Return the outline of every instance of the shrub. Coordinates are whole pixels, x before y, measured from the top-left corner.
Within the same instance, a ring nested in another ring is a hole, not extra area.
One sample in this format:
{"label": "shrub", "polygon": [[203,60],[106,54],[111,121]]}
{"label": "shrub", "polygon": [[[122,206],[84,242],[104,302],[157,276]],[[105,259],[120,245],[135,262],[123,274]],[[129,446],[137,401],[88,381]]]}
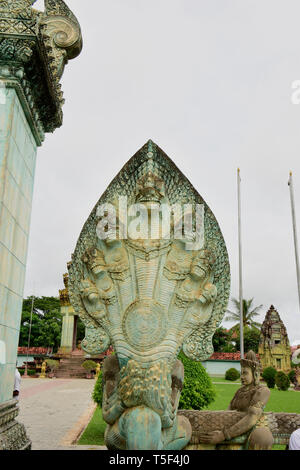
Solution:
{"label": "shrub", "polygon": [[92,396],[93,401],[98,404],[98,406],[102,407],[103,392],[102,377],[102,370],[100,370],[100,372],[95,384]]}
{"label": "shrub", "polygon": [[[28,369],[27,372],[28,376],[32,376],[36,374],[36,371],[33,369]],[[19,369],[20,375],[23,376],[25,372],[25,369]]]}
{"label": "shrub", "polygon": [[293,368],[288,374],[289,379],[291,383],[294,383],[296,375],[296,372]]}
{"label": "shrub", "polygon": [[240,372],[236,369],[235,368],[231,368],[227,370],[225,374],[225,380],[233,381],[237,380],[240,376]]}
{"label": "shrub", "polygon": [[83,362],[81,366],[86,370],[89,372],[91,372],[91,371],[96,369],[97,365],[97,363],[95,361],[91,360],[87,360]]}
{"label": "shrub", "polygon": [[51,359],[46,359],[46,362],[52,373],[56,368],[60,367],[59,366],[59,361]]}
{"label": "shrub", "polygon": [[275,377],[277,373],[276,369],[272,367],[268,367],[263,370],[262,376],[266,383],[268,387],[269,388],[273,389],[275,386]]}
{"label": "shrub", "polygon": [[177,358],[184,364],[184,385],[181,393],[179,405],[179,409],[191,409],[200,410],[208,406],[215,399],[216,393],[214,389],[210,378],[202,364],[191,360],[186,357],[182,351]]}
{"label": "shrub", "polygon": [[289,378],[284,372],[280,371],[276,374],[275,381],[276,385],[278,389],[284,391],[288,390],[290,384],[290,380]]}

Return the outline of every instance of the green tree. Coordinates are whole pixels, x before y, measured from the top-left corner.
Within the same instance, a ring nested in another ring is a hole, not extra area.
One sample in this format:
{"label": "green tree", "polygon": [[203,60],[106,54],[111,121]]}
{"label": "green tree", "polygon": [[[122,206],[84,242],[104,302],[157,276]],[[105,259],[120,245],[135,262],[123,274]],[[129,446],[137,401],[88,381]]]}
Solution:
{"label": "green tree", "polygon": [[[260,328],[262,325],[253,319],[259,315],[259,311],[263,305],[258,306],[253,308],[253,302],[254,298],[249,300],[243,299],[243,326],[246,327],[246,326]],[[225,317],[225,321],[233,321],[238,323],[232,328],[239,327],[240,323],[240,303],[238,299],[232,298],[232,302],[236,311],[227,310],[228,315]]]}
{"label": "green tree", "polygon": [[[257,353],[258,351],[259,342],[260,338],[260,332],[257,328],[253,327],[254,328],[245,327],[244,330],[244,349],[246,352],[251,350]],[[234,339],[235,343],[236,351],[240,351],[240,328],[233,329],[236,333],[236,338]]]}
{"label": "green tree", "polygon": [[[31,333],[30,342],[30,346],[35,347],[49,347],[56,351],[60,346],[62,326],[62,316],[60,312],[60,302],[58,297],[34,297]],[[27,347],[28,343],[28,337],[30,325],[30,320],[32,304],[32,297],[29,297],[23,301],[22,315],[20,331],[19,346]],[[77,341],[84,339],[85,328],[82,322],[78,318],[77,327]]]}
{"label": "green tree", "polygon": [[213,347],[215,352],[223,352],[224,348],[228,347],[228,342],[229,344],[231,339],[229,333],[225,328],[221,327],[217,328],[214,334],[212,342],[213,342]]}

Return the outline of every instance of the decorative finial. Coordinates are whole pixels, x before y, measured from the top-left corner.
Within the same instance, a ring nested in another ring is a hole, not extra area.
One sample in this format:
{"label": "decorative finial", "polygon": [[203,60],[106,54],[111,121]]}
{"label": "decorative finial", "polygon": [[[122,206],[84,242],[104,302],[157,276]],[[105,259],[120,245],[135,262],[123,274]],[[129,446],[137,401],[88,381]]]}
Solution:
{"label": "decorative finial", "polygon": [[148,159],[152,159],[154,155],[153,149],[153,145],[154,145],[152,140],[149,140],[147,143],[147,157]]}

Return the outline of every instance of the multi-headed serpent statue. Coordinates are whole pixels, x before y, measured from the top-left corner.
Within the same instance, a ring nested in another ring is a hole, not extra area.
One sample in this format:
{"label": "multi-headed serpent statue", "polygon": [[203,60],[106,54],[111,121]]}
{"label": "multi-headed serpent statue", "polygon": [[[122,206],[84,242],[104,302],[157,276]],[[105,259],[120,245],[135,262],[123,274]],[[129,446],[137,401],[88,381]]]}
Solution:
{"label": "multi-headed serpent statue", "polygon": [[230,274],[227,250],[218,224],[212,212],[184,175],[158,146],[150,141],[131,158],[105,191],[84,226],[69,266],[69,288],[72,304],[86,326],[86,336],[82,344],[83,349],[90,354],[103,353],[112,344],[115,354],[106,359],[103,368],[104,393],[102,410],[107,426],[105,439],[108,449],[184,449],[191,437],[191,426],[187,417],[176,414],[184,378],[183,365],[176,358],[181,350],[191,359],[198,361],[208,358],[213,351],[212,337],[222,318],[227,305],[230,287]]}

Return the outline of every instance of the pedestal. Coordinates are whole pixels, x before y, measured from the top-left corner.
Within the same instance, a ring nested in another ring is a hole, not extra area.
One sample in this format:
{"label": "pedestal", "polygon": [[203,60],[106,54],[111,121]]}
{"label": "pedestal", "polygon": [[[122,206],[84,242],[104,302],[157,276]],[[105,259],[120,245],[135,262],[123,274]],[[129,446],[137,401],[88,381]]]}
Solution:
{"label": "pedestal", "polygon": [[15,420],[19,412],[17,405],[17,400],[13,399],[3,404],[0,404],[0,450],[31,450],[31,440],[27,437],[26,432],[24,425]]}
{"label": "pedestal", "polygon": [[61,344],[58,353],[63,355],[67,355],[71,354],[76,347],[76,340],[74,346],[74,337],[76,330],[75,325],[76,327],[76,322],[75,313],[73,307],[69,306],[70,307],[61,307],[61,313],[63,317],[62,322],[62,329]]}

